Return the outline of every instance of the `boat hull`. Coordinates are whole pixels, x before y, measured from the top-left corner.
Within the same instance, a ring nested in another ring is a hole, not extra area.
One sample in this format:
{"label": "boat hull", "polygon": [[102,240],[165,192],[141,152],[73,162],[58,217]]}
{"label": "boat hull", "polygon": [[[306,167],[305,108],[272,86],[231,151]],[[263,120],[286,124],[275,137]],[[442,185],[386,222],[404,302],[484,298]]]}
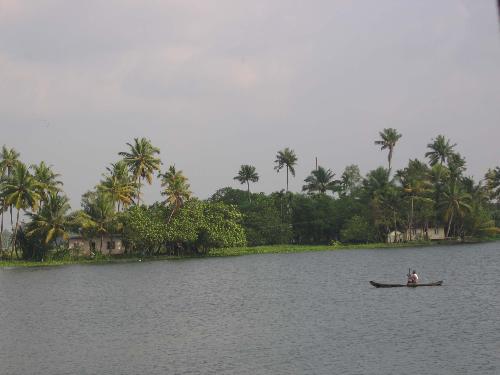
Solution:
{"label": "boat hull", "polygon": [[374,281],[370,281],[370,284],[377,288],[383,288],[404,287],[408,287],[412,288],[424,286],[440,286],[443,284],[443,280],[431,283],[413,284],[390,284],[378,283]]}

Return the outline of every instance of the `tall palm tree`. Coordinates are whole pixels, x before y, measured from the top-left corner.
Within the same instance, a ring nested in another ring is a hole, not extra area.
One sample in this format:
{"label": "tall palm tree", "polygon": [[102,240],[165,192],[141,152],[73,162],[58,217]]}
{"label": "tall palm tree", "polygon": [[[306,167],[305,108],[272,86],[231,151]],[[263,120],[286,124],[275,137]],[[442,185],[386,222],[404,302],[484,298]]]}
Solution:
{"label": "tall palm tree", "polygon": [[20,210],[28,211],[26,210],[30,208],[35,210],[41,197],[37,194],[38,185],[35,179],[29,172],[28,168],[22,163],[18,162],[14,167],[11,175],[6,181],[3,186],[2,195],[4,197],[6,204],[14,206],[17,210],[16,221],[11,242],[12,246],[11,257],[15,250],[17,257],[16,239],[19,223]]}
{"label": "tall palm tree", "polygon": [[259,178],[259,176],[257,172],[255,167],[250,165],[241,165],[238,175],[233,178],[234,180],[238,180],[241,184],[247,184],[247,189],[249,201],[251,199],[249,183],[252,182],[258,182]]}
{"label": "tall palm tree", "polygon": [[174,166],[170,166],[168,170],[163,174],[159,174],[162,181],[162,186],[164,189],[161,194],[167,196],[166,203],[172,207],[172,210],[168,219],[167,223],[169,223],[174,214],[184,205],[184,202],[190,199],[192,193],[189,189],[188,179],[183,174],[181,170],[177,171]]}
{"label": "tall palm tree", "polygon": [[392,128],[386,128],[381,132],[379,132],[380,140],[375,140],[375,145],[380,145],[382,150],[389,149],[388,158],[388,173],[390,174],[391,170],[391,166],[392,158],[395,146],[398,141],[402,136],[402,134],[399,134],[396,129]]}
{"label": "tall palm tree", "polygon": [[141,179],[147,181],[150,185],[152,182],[154,172],[160,170],[161,160],[155,156],[160,154],[160,150],[152,145],[150,141],[145,138],[134,138],[134,144],[128,143],[129,148],[129,152],[119,152],[119,155],[124,157],[124,160],[138,185],[137,198],[137,205],[140,201]]}
{"label": "tall palm tree", "polygon": [[[0,153],[0,175],[9,178],[13,169],[19,161],[20,154],[13,148],[9,149],[4,144]],[[10,215],[11,227],[13,224],[13,219],[12,206],[9,207]],[[2,222],[3,227],[3,212],[2,210],[1,218]]]}
{"label": "tall palm tree", "polygon": [[40,208],[47,201],[49,193],[55,193],[61,191],[60,187],[64,184],[56,178],[61,176],[53,171],[51,166],[46,165],[44,161],[41,161],[38,165],[34,164],[30,167],[33,171],[33,176],[37,183],[37,193],[39,194],[41,201]]}
{"label": "tall palm tree", "polygon": [[439,163],[441,165],[448,160],[449,157],[453,154],[453,150],[456,146],[456,144],[451,144],[449,139],[448,141],[443,135],[439,135],[431,142],[426,146],[431,150],[425,153],[425,157],[428,157],[430,165],[433,166]]}
{"label": "tall palm tree", "polygon": [[289,172],[295,178],[295,166],[298,160],[295,152],[287,147],[283,150],[277,152],[275,163],[277,165],[273,168],[278,172],[286,166],[286,192],[288,192],[289,182],[289,176],[288,178]]}
{"label": "tall palm tree", "polygon": [[316,194],[314,193],[325,194],[329,190],[333,192],[336,190],[339,185],[340,181],[334,180],[335,174],[330,169],[326,169],[320,166],[315,170],[311,171],[311,174],[304,180],[307,184],[302,187],[302,191],[306,191],[309,194]]}
{"label": "tall palm tree", "polygon": [[28,216],[32,219],[28,226],[27,234],[29,235],[40,234],[44,239],[44,244],[46,245],[58,238],[61,237],[65,239],[67,236],[67,232],[66,228],[68,221],[66,214],[70,209],[68,197],[59,195],[57,192],[49,192],[47,195],[47,199],[43,207],[37,213],[28,213]]}
{"label": "tall palm tree", "polygon": [[117,206],[116,210],[119,211],[121,207],[126,207],[133,202],[134,195],[137,190],[137,184],[131,180],[126,163],[122,160],[116,163],[110,165],[112,166],[107,168],[108,173],[103,175],[104,179],[100,183],[97,188],[104,193],[109,194]]}
{"label": "tall palm tree", "polygon": [[448,222],[448,227],[446,235],[448,238],[449,236],[452,225],[454,219],[459,218],[463,218],[465,214],[471,210],[471,205],[472,200],[471,195],[463,190],[460,186],[457,181],[451,181],[446,187],[443,193],[443,197],[441,203],[445,211],[444,212],[445,220],[449,221]]}

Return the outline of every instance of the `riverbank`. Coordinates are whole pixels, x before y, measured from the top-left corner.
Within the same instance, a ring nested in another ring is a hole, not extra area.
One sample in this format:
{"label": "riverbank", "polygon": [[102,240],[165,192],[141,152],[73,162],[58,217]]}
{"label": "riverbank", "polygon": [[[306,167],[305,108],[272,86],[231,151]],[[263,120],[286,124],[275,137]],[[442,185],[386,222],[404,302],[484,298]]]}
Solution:
{"label": "riverbank", "polygon": [[[330,245],[276,245],[249,247],[224,248],[211,250],[206,257],[216,257],[239,256],[259,254],[279,254],[309,252],[364,249],[402,248],[427,247],[437,245],[443,245],[443,243],[419,242],[413,242],[411,243],[400,243],[396,244],[380,243],[356,244],[346,245],[342,244]],[[196,256],[178,256],[162,255],[146,257],[142,257],[139,255],[127,255],[123,256],[99,256],[94,259],[70,257],[63,259],[51,259],[43,261],[7,260],[0,260],[0,268],[23,267],[35,267],[56,266],[78,264],[105,264],[131,262],[170,260],[197,258]],[[453,245],[458,244],[455,242],[446,244]]]}

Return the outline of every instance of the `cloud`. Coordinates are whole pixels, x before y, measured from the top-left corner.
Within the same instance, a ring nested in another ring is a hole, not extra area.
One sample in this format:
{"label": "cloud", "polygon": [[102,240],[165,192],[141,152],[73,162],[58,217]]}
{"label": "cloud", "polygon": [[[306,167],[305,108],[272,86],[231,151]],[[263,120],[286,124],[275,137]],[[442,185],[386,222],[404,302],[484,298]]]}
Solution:
{"label": "cloud", "polygon": [[[500,110],[494,99],[500,96],[498,25],[494,7],[485,2],[457,3],[424,1],[407,4],[390,1],[365,2],[327,1],[220,1],[90,0],[77,2],[62,0],[0,1],[0,125],[5,142],[33,161],[46,157],[66,179],[69,193],[76,202],[80,194],[97,182],[103,169],[133,137],[148,136],[161,148],[165,163],[174,162],[191,177],[193,190],[202,197],[229,183],[241,163],[254,163],[262,177],[257,189],[275,191],[283,181],[271,168],[275,151],[289,145],[300,155],[298,177],[293,183],[298,190],[318,155],[321,164],[340,173],[346,164],[359,163],[363,172],[384,163],[385,157],[372,144],[380,129],[395,126],[404,136],[396,151],[395,168],[403,165],[409,157],[422,157],[426,143],[440,132],[463,144],[464,150],[477,153],[468,165],[476,175],[499,160],[493,153]],[[488,134],[476,151],[477,134]]]}

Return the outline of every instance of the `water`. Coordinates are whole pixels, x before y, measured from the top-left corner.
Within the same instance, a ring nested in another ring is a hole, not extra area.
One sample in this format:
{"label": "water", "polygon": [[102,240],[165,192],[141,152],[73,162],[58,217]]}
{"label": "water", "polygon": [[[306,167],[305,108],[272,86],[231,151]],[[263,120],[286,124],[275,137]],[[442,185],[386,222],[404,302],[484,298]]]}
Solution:
{"label": "water", "polygon": [[[135,263],[125,264],[0,270],[0,374],[335,374],[500,374],[500,242],[477,245],[406,249],[359,250]],[[372,288],[367,281],[404,282],[409,266],[417,270],[423,282],[444,279],[443,287],[379,289]]]}

